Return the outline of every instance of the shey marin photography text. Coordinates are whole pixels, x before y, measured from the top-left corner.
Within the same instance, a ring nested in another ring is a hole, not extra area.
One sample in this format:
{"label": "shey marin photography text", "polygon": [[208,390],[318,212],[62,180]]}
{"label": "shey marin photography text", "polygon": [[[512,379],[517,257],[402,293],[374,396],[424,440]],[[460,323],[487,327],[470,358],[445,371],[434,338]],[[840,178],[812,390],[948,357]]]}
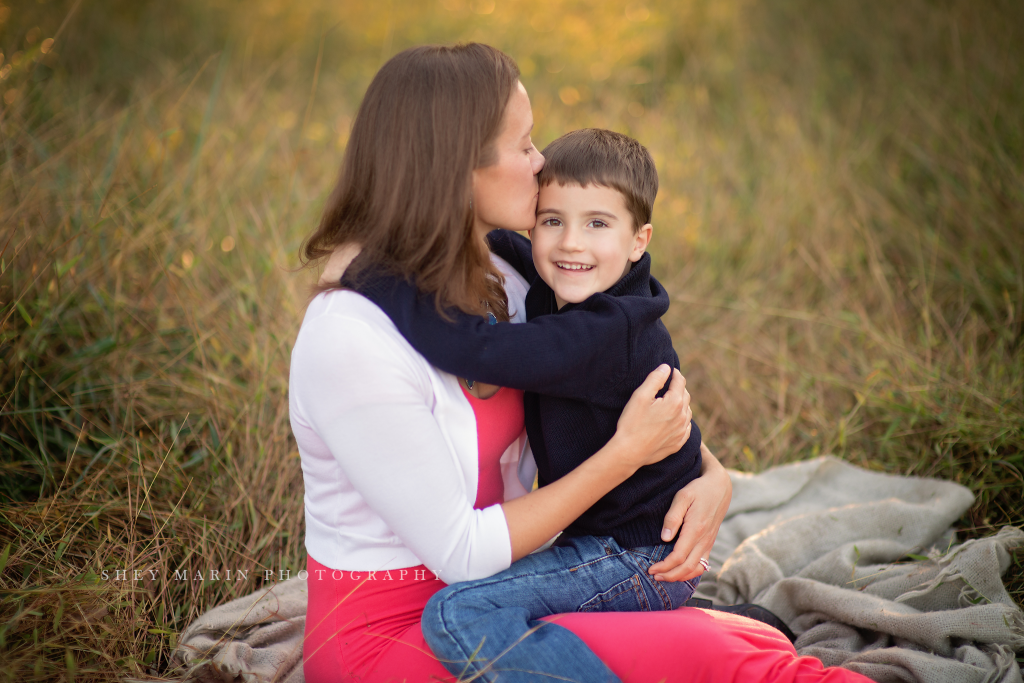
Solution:
{"label": "shey marin photography text", "polygon": [[[143,582],[154,582],[161,579],[182,582],[244,582],[260,578],[264,581],[285,581],[295,577],[306,581],[311,573],[304,570],[294,571],[287,569],[255,569],[251,568],[219,569],[179,569],[161,570],[153,568],[140,569],[118,568],[102,569],[97,577],[102,581]],[[440,580],[440,572],[421,568],[401,568],[386,570],[366,570],[362,571],[317,569],[312,572],[318,580],[340,580],[349,579],[357,581],[409,581]]]}

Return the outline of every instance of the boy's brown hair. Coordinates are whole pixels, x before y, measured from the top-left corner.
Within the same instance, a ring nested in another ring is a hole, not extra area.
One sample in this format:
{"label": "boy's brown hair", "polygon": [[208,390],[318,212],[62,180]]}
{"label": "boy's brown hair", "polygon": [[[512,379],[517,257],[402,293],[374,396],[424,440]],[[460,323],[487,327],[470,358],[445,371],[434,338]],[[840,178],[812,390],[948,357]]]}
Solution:
{"label": "boy's brown hair", "polygon": [[620,192],[633,219],[634,232],[651,222],[652,210],[658,188],[658,177],[654,161],[646,148],[633,138],[609,130],[589,128],[570,132],[550,143],[542,152],[545,162],[538,178],[541,188],[557,181],[559,185],[576,184],[585,187],[591,184],[612,188]]}

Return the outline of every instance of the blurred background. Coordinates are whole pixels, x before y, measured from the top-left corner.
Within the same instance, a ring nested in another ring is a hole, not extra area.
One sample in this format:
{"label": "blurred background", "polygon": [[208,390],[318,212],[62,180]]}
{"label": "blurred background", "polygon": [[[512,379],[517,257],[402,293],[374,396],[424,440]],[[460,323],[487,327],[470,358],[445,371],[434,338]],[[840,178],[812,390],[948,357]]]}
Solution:
{"label": "blurred background", "polygon": [[[354,113],[370,78],[387,58],[412,44],[482,40],[516,58],[533,103],[538,148],[574,127],[603,126],[635,136],[653,151],[661,178],[652,248],[655,272],[674,298],[665,322],[672,332],[705,441],[727,466],[748,471],[830,452],[873,470],[953,479],[975,490],[978,502],[960,523],[962,538],[990,534],[1004,524],[1024,525],[1024,3],[1001,0],[686,0],[621,3],[560,0],[286,1],[0,0],[0,519],[0,680],[104,680],[165,674],[178,632],[205,608],[260,587],[264,569],[302,569],[302,477],[287,414],[288,355],[316,272],[299,268],[298,245],[314,225],[339,167]],[[252,568],[247,581],[211,580],[210,569]],[[1024,598],[1024,554],[1008,574],[1014,597]],[[102,570],[144,570],[140,581],[103,580]],[[173,570],[202,571],[205,580],[173,581]]]}

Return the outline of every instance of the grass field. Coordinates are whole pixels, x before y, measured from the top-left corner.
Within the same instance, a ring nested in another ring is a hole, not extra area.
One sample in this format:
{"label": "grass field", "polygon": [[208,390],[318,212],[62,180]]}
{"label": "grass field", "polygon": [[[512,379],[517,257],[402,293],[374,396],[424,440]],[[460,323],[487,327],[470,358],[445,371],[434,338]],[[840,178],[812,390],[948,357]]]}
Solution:
{"label": "grass field", "polygon": [[[515,56],[533,101],[538,147],[571,128],[600,125],[633,134],[651,148],[662,175],[652,248],[656,272],[674,296],[668,319],[706,441],[728,466],[750,470],[830,452],[873,470],[955,479],[977,492],[977,503],[959,523],[965,538],[1024,521],[1024,4],[1004,1],[649,0],[633,4],[527,0],[156,2],[121,0],[2,0],[0,19],[0,681],[93,681],[164,673],[177,633],[201,611],[261,586],[265,569],[298,571],[303,565],[302,477],[286,414],[289,350],[315,273],[298,269],[298,244],[313,226],[336,173],[360,96],[382,60],[413,43],[482,40]],[[1006,576],[1013,596],[1024,601],[1024,554]],[[212,580],[210,569],[250,568],[245,581]],[[204,580],[174,581],[172,571],[204,572]]]}

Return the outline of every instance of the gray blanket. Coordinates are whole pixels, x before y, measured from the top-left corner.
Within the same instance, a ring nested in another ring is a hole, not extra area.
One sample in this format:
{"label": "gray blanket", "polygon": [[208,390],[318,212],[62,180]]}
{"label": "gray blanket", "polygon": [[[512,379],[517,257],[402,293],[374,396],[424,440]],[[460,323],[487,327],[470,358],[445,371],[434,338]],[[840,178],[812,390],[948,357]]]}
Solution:
{"label": "gray blanket", "polygon": [[[1010,566],[1012,549],[1024,545],[1024,532],[1008,526],[992,537],[957,544],[950,525],[970,507],[974,498],[968,489],[950,482],[869,472],[828,456],[774,468],[757,475],[730,472],[734,485],[733,501],[711,556],[711,570],[702,579],[697,595],[724,605],[755,601],[781,616],[798,636],[797,652],[819,658],[827,665],[845,666],[879,682],[964,683],[1022,683],[1014,652],[1024,651],[1024,615],[1008,595],[1000,579]],[[302,681],[301,642],[306,606],[306,582],[292,579],[212,609],[183,632],[174,658],[189,670],[188,678],[201,681]]]}

